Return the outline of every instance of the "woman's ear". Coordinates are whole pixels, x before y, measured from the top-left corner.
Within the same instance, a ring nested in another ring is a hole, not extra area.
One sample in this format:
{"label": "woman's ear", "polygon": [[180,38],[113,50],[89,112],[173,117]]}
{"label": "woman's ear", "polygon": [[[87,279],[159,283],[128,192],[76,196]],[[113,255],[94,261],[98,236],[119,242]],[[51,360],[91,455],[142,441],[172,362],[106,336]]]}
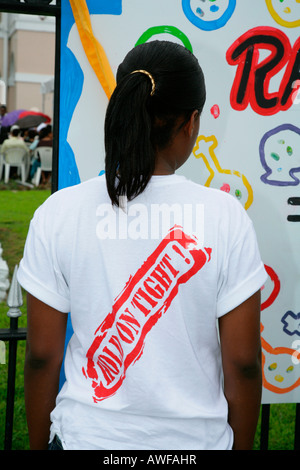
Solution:
{"label": "woman's ear", "polygon": [[194,133],[195,129],[195,126],[198,130],[199,120],[199,112],[200,111],[196,110],[191,114],[190,118],[185,127],[187,132],[188,132],[189,137],[192,137]]}

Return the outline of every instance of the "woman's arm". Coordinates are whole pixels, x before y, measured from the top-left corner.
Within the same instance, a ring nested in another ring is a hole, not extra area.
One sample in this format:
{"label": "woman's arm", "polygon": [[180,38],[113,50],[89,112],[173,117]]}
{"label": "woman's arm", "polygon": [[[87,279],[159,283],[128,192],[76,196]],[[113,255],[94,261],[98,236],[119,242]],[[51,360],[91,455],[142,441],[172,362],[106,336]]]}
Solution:
{"label": "woman's arm", "polygon": [[234,442],[233,449],[238,450],[247,450],[252,449],[260,409],[262,384],[261,359],[260,324],[260,290],[241,305],[219,319],[219,325],[224,377],[224,390],[229,408],[229,414],[228,421],[234,432]]}
{"label": "woman's arm", "polygon": [[40,450],[47,449],[49,439],[50,421],[50,414],[55,406],[55,402],[58,391],[60,370],[63,359],[67,318],[67,314],[58,311],[50,307],[29,294],[27,295],[27,337],[24,376],[25,402],[30,444],[30,449]]}

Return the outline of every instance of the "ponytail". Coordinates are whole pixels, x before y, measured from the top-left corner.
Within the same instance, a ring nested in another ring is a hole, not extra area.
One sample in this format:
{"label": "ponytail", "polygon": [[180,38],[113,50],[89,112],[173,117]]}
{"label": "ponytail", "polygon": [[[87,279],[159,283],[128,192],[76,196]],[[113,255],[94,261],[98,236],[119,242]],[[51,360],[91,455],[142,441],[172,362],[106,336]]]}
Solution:
{"label": "ponytail", "polygon": [[108,193],[113,204],[119,206],[119,197],[126,195],[128,200],[131,200],[143,191],[151,178],[155,165],[155,153],[151,141],[152,120],[148,109],[148,105],[151,89],[151,82],[144,74],[130,74],[122,79],[114,91],[111,98],[107,109],[105,123],[105,149],[106,155],[105,170]]}

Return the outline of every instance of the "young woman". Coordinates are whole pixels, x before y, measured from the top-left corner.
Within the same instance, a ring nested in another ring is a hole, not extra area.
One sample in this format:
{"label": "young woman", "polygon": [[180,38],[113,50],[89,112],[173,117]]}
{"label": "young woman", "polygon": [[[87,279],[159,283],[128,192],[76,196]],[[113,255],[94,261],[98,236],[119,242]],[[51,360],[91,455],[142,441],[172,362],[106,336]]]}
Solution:
{"label": "young woman", "polygon": [[[195,57],[183,47],[172,42],[154,41],[135,48],[126,56],[117,73],[117,85],[108,106],[105,125],[106,175],[54,193],[37,211],[32,221],[18,275],[20,284],[28,291],[28,334],[25,373],[25,395],[31,449],[57,448],[71,449],[248,449],[252,447],[260,406],[261,388],[260,339],[260,288],[267,279],[251,222],[239,202],[224,192],[200,186],[174,173],[190,156],[198,134],[201,113],[205,100],[205,87],[203,73]],[[65,333],[68,312],[70,312],[74,333],[68,345],[64,363],[66,381],[58,394],[59,375],[64,353]]]}

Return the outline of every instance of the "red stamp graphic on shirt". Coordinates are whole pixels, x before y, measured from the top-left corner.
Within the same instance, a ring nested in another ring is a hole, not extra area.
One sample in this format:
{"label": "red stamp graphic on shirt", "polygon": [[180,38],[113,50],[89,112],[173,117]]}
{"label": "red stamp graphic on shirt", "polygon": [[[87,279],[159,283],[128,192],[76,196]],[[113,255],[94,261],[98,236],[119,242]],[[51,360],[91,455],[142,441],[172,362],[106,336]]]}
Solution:
{"label": "red stamp graphic on shirt", "polygon": [[194,275],[211,259],[211,248],[198,247],[197,238],[186,235],[180,227],[174,226],[167,235],[139,269],[129,280],[121,293],[116,299],[111,311],[96,331],[94,340],[87,353],[87,364],[83,371],[84,376],[90,380],[94,393],[93,400],[97,402],[114,395],[123,383],[128,367],[138,360],[142,354],[147,334],[167,310],[178,291],[179,285],[185,283]]}

